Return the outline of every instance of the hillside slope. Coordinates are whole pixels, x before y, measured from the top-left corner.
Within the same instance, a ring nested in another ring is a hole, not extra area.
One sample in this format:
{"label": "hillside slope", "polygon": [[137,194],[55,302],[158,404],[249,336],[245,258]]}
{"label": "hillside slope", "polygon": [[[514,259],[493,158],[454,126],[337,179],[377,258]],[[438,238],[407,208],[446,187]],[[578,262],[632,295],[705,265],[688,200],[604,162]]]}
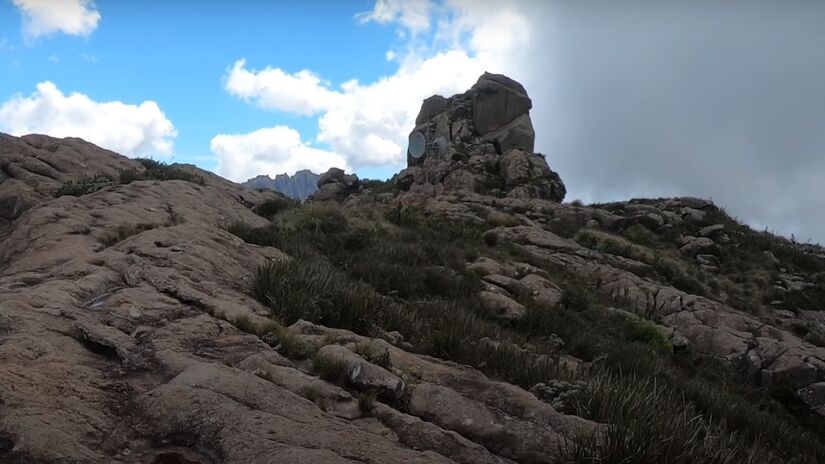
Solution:
{"label": "hillside slope", "polygon": [[825,261],[817,247],[806,247],[744,227],[711,202],[692,198],[640,200],[588,206],[562,203],[565,185],[533,148],[529,97],[520,85],[502,76],[486,75],[464,95],[426,100],[414,130],[426,143],[391,182],[362,185],[350,176],[326,175],[336,193],[333,200],[298,204],[273,193],[251,191],[194,167],[128,159],[76,139],[0,136],[0,419],[0,463],[19,463],[423,463],[816,463],[825,453]]}

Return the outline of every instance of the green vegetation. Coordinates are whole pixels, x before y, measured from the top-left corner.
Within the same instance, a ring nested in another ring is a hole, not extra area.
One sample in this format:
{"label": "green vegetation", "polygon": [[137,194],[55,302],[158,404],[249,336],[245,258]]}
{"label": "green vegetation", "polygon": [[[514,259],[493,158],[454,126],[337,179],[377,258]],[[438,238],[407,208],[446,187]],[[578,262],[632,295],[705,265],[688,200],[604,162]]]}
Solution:
{"label": "green vegetation", "polygon": [[55,197],[60,197],[65,195],[76,196],[80,196],[92,193],[109,186],[114,185],[113,180],[105,176],[96,176],[92,177],[82,177],[76,180],[70,180],[62,184],[54,194]]}
{"label": "green vegetation", "polygon": [[[438,221],[405,208],[354,208],[312,203],[280,209],[265,228],[233,223],[228,230],[250,243],[281,248],[296,259],[274,262],[260,268],[253,283],[254,296],[271,310],[273,317],[287,325],[301,319],[374,337],[385,331],[399,331],[417,352],[473,366],[489,375],[527,388],[553,378],[585,381],[587,386],[575,398],[578,415],[611,424],[603,438],[575,437],[561,450],[557,463],[813,463],[825,456],[825,424],[785,391],[746,386],[740,374],[728,366],[686,351],[675,352],[655,322],[655,310],[641,318],[610,308],[615,302],[566,269],[536,260],[511,243],[499,243],[483,232],[496,226],[516,224],[508,216],[492,217],[483,225]],[[520,261],[539,267],[564,289],[564,299],[554,308],[542,307],[523,294],[517,297],[528,311],[522,320],[505,322],[489,318],[476,298],[483,285],[479,277],[466,271],[466,262],[485,255],[501,261]],[[715,291],[712,283],[692,279],[693,267],[679,256],[672,237],[666,240],[633,229],[629,235],[590,234],[570,229],[568,235],[597,249],[647,263],[651,270],[648,277],[680,287]],[[323,377],[340,384],[346,383],[346,367],[314,356],[313,369]],[[389,357],[365,342],[354,349],[364,358],[389,368]],[[559,359],[566,353],[592,363],[590,368],[572,372],[563,369]],[[287,356],[313,357],[302,349],[288,348],[279,349]],[[358,401],[366,411],[372,408],[373,400],[368,395]],[[797,265],[811,267],[805,258],[796,257]],[[740,259],[756,259],[756,252],[746,252]]]}
{"label": "green vegetation", "polygon": [[294,208],[300,205],[298,201],[282,196],[278,196],[278,197],[265,201],[257,205],[253,210],[259,215],[268,219],[272,219],[277,214],[289,209]]}
{"label": "green vegetation", "polygon": [[316,354],[312,361],[312,371],[321,378],[337,385],[346,385],[350,373],[347,365],[343,362]]}
{"label": "green vegetation", "polygon": [[368,342],[364,342],[362,343],[358,343],[355,347],[354,352],[369,362],[388,370],[391,368],[391,359],[388,351],[382,350]]}
{"label": "green vegetation", "polygon": [[369,414],[372,412],[377,396],[376,392],[371,390],[366,390],[368,391],[358,392],[358,403],[360,411],[365,414]]}
{"label": "green vegetation", "polygon": [[160,181],[181,180],[190,182],[201,185],[205,185],[206,181],[204,177],[176,166],[169,165],[165,163],[145,158],[139,158],[134,160],[142,164],[145,170],[140,170],[133,168],[122,170],[119,175],[119,184],[127,184],[136,181],[156,180]]}
{"label": "green vegetation", "polygon": [[149,159],[138,158],[134,161],[138,161],[145,169],[130,168],[121,170],[116,179],[102,175],[87,177],[66,181],[55,191],[54,196],[58,197],[66,195],[81,196],[93,193],[107,187],[119,184],[128,184],[134,181],[153,180],[165,181],[170,180],[182,180],[205,186],[206,181],[204,177],[178,167]]}

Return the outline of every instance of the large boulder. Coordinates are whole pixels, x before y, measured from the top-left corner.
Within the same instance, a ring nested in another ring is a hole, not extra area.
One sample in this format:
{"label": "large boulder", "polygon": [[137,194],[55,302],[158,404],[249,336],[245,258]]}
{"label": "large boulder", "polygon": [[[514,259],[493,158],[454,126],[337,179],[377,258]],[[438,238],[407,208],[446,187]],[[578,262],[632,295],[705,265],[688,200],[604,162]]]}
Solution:
{"label": "large boulder", "polygon": [[359,193],[362,189],[360,179],[354,174],[346,174],[345,171],[339,168],[330,168],[327,172],[323,173],[319,178],[317,183],[318,189],[309,199],[320,201],[329,200],[343,200],[353,194]]}
{"label": "large boulder", "polygon": [[424,100],[412,132],[407,157],[408,169],[396,176],[395,184],[402,191],[412,190],[418,193],[437,194],[448,192],[471,192],[500,197],[537,198],[561,202],[565,194],[565,187],[558,175],[550,169],[543,155],[534,152],[535,133],[529,113],[532,103],[523,86],[506,76],[486,73],[465,93],[446,98],[437,95]]}
{"label": "large boulder", "polygon": [[523,86],[517,82],[505,76],[486,73],[479,78],[471,90],[473,97],[473,123],[478,133],[488,133],[512,121],[518,117],[527,114],[532,107],[532,103]]}

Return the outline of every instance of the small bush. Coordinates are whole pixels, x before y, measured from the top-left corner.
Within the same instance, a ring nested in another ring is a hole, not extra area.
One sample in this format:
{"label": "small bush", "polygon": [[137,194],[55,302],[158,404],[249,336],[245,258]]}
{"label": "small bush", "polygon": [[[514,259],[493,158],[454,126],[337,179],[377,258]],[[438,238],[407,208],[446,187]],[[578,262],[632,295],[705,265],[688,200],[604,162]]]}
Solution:
{"label": "small bush", "polygon": [[285,197],[277,197],[265,201],[259,204],[252,209],[257,214],[268,219],[271,219],[278,214],[282,212],[296,207],[300,205],[298,201]]}
{"label": "small bush", "polygon": [[365,285],[349,281],[346,277],[326,263],[318,259],[302,261],[286,260],[274,262],[259,268],[253,283],[253,291],[258,300],[271,308],[274,314],[288,323],[303,319],[327,326],[345,328],[360,333],[367,333],[384,303],[374,291]]}
{"label": "small bush", "polygon": [[501,226],[506,227],[512,227],[521,225],[521,221],[515,216],[511,214],[506,213],[497,211],[493,211],[488,214],[486,218],[486,222],[489,226],[493,227],[497,227]]}
{"label": "small bush", "polygon": [[632,342],[637,342],[649,345],[657,349],[667,352],[673,351],[670,343],[656,325],[652,321],[640,319],[634,321],[629,325],[630,329],[628,334],[625,340]]}
{"label": "small bush", "polygon": [[349,224],[346,216],[338,204],[330,203],[311,203],[301,208],[294,211],[294,214],[290,216],[285,224],[286,228],[290,226],[298,231],[305,232],[325,234],[332,234],[341,233],[347,230]]}
{"label": "small bush", "polygon": [[355,347],[354,352],[359,355],[367,361],[388,370],[391,369],[391,360],[389,351],[379,349],[381,348],[376,347],[369,342],[363,342],[357,344]]}
{"label": "small bush", "polygon": [[156,225],[143,223],[137,223],[135,224],[122,224],[106,230],[99,240],[105,247],[110,247],[124,240],[129,237],[136,235],[144,231],[153,229]]}
{"label": "small bush", "polygon": [[270,246],[279,247],[282,242],[282,233],[272,224],[261,227],[253,227],[246,223],[242,222],[234,222],[228,226],[226,230],[232,234],[240,238],[247,243],[263,246]]}
{"label": "small bush", "polygon": [[105,176],[97,176],[93,177],[82,177],[76,180],[70,180],[64,183],[58,188],[54,194],[55,198],[66,195],[75,196],[81,196],[92,193],[107,187],[114,185],[114,181],[110,178]]}
{"label": "small bush", "polygon": [[377,396],[376,392],[371,390],[366,390],[358,393],[358,402],[359,408],[363,414],[370,414],[374,407]]}
{"label": "small bush", "polygon": [[139,158],[134,160],[137,161],[145,168],[141,171],[136,168],[130,168],[121,171],[118,179],[120,184],[127,184],[136,181],[158,180],[158,181],[181,180],[190,182],[201,185],[205,185],[206,181],[203,176],[187,171],[181,168],[150,159],[143,158]]}
{"label": "small bush", "polygon": [[[295,334],[278,324],[272,327],[264,337],[276,340],[276,349],[279,353],[292,360],[302,360],[312,358],[315,354],[315,347],[304,342]],[[270,339],[268,343],[273,344]]]}
{"label": "small bush", "polygon": [[316,354],[312,363],[312,371],[321,378],[329,382],[342,386],[346,385],[349,377],[349,369],[347,365],[341,361],[322,356]]}
{"label": "small bush", "polygon": [[257,327],[251,320],[248,316],[244,315],[239,315],[231,322],[235,327],[241,331],[249,334],[253,334],[257,335]]}

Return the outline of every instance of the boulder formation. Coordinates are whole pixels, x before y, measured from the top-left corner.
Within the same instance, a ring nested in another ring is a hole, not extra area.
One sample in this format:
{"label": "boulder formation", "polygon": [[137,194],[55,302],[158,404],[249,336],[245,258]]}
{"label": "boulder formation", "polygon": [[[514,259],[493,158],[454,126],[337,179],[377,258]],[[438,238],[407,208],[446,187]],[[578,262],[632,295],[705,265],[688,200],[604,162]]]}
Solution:
{"label": "boulder formation", "polygon": [[397,175],[394,181],[400,189],[426,193],[439,193],[447,191],[465,191],[494,196],[505,196],[517,198],[536,198],[560,201],[565,197],[565,187],[558,174],[550,169],[543,155],[534,153],[535,134],[529,113],[532,102],[521,84],[503,75],[485,73],[469,91],[447,98],[437,95],[424,100],[412,132],[407,154],[407,168]]}
{"label": "boulder formation", "polygon": [[319,201],[332,200],[343,200],[352,195],[361,192],[362,188],[361,182],[357,175],[353,174],[346,174],[344,170],[337,168],[331,168],[327,171],[319,176],[317,183],[318,190],[314,194],[310,196],[310,199]]}

